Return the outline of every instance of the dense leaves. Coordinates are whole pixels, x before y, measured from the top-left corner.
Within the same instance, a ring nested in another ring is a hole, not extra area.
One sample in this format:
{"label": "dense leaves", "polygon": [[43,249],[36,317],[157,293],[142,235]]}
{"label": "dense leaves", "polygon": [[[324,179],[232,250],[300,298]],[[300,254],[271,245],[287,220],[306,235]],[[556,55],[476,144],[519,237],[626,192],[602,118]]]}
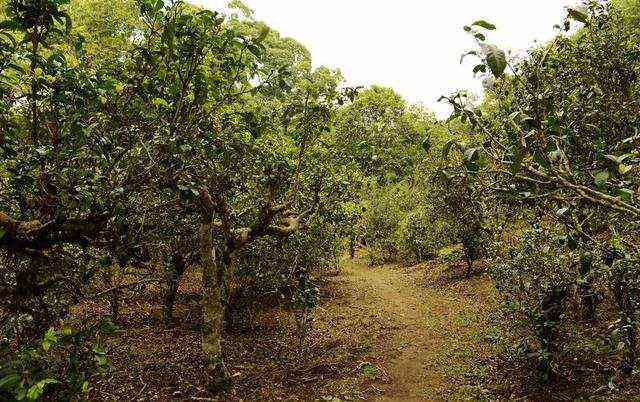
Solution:
{"label": "dense leaves", "polygon": [[[478,60],[472,71],[484,80],[486,94],[481,101],[465,90],[441,97],[453,107],[452,116],[444,122],[385,87],[345,88],[340,72],[323,67],[314,69],[308,49],[253,19],[253,12],[240,2],[231,2],[228,15],[195,7],[181,1],[135,0],[7,0],[0,26],[0,295],[0,398],[88,398],[92,374],[110,369],[103,339],[116,329],[124,294],[157,285],[163,298],[163,324],[171,327],[177,318],[173,313],[180,281],[188,270],[201,271],[202,361],[210,382],[201,386],[216,394],[229,383],[223,338],[226,327],[250,324],[251,312],[271,295],[294,310],[301,350],[305,347],[319,293],[316,279],[322,272],[335,269],[347,245],[353,259],[360,247],[371,264],[390,262],[409,264],[432,260],[470,276],[486,268],[505,304],[500,312],[511,359],[537,373],[541,388],[571,373],[601,370],[611,389],[637,370],[638,261],[640,85],[640,11],[635,1],[590,1],[568,9],[555,39],[515,58],[488,40],[497,26],[484,19],[463,27],[477,46],[462,56]],[[586,326],[607,342],[576,355],[576,340],[586,337]],[[91,303],[109,302],[110,317],[79,319],[80,313]]]}

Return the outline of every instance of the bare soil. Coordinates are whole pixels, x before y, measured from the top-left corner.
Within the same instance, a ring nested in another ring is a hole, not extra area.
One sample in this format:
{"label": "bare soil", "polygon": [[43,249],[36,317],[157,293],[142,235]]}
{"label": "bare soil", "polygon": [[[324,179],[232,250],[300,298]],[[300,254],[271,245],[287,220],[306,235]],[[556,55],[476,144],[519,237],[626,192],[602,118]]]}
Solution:
{"label": "bare soil", "polygon": [[216,397],[208,394],[201,385],[206,383],[199,354],[199,273],[190,273],[181,285],[174,328],[166,329],[160,320],[160,293],[151,287],[143,296],[133,294],[126,300],[120,325],[124,330],[108,341],[113,371],[96,377],[92,400],[298,400],[310,401],[367,400],[397,401],[481,399],[489,394],[483,387],[492,354],[491,340],[496,331],[487,318],[496,299],[489,281],[483,275],[466,280],[433,281],[429,278],[435,268],[431,263],[409,268],[393,266],[369,267],[358,261],[345,260],[338,274],[326,278],[322,286],[322,302],[315,312],[314,329],[300,348],[293,312],[281,307],[249,310],[243,320],[247,324],[237,326],[226,334],[224,344],[227,353],[227,365],[233,376],[233,385],[226,395]]}

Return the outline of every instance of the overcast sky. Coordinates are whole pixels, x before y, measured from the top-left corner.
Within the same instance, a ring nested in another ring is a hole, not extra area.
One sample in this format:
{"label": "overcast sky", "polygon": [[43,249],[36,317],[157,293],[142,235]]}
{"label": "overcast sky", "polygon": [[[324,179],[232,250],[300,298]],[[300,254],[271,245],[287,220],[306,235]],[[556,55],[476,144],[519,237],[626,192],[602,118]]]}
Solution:
{"label": "overcast sky", "polygon": [[[471,74],[472,60],[459,65],[460,55],[473,47],[473,43],[461,27],[478,19],[486,19],[498,26],[498,31],[490,35],[489,41],[515,51],[521,51],[534,44],[534,40],[547,41],[554,33],[553,25],[561,21],[565,14],[564,6],[576,2],[569,0],[307,0],[244,0],[256,13],[256,19],[263,21],[283,35],[295,38],[310,50],[316,66],[323,65],[341,70],[349,85],[366,85],[377,84],[393,88],[411,102],[421,102],[442,116],[447,110],[446,106],[436,103],[439,97],[456,89],[465,88],[480,92],[481,84]],[[211,9],[221,9],[227,0],[192,0]]]}

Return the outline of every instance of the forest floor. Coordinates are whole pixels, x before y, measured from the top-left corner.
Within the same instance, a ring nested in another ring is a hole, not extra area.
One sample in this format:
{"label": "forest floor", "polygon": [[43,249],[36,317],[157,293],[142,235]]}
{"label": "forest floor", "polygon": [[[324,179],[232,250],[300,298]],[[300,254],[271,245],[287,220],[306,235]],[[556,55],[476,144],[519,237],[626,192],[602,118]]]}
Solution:
{"label": "forest floor", "polygon": [[[369,267],[359,260],[344,260],[339,271],[323,282],[321,302],[314,315],[314,326],[303,347],[299,347],[294,313],[284,308],[274,307],[253,312],[244,327],[235,328],[225,335],[224,346],[227,352],[227,365],[233,376],[233,386],[221,400],[373,400],[389,401],[476,399],[489,396],[483,386],[491,374],[492,339],[496,336],[495,328],[488,320],[496,298],[489,279],[481,275],[462,280],[439,278],[435,264],[422,264],[411,268],[394,266]],[[164,329],[160,319],[160,297],[156,289],[142,296],[132,294],[118,325],[127,329],[108,341],[113,370],[96,378],[93,396],[98,400],[213,400],[201,386],[205,382],[199,351],[199,273],[192,273],[182,282],[174,329]]]}
{"label": "forest floor", "polygon": [[481,397],[487,392],[482,388],[486,375],[486,359],[491,356],[489,343],[494,331],[485,318],[495,298],[488,278],[478,277],[459,281],[439,278],[435,264],[424,264],[409,268],[389,265],[369,268],[358,261],[344,263],[342,275],[337,278],[342,288],[351,290],[350,297],[335,301],[337,311],[342,311],[336,323],[345,333],[356,331],[360,334],[360,341],[367,345],[368,353],[360,358],[378,369],[376,379],[362,389],[370,397],[380,400],[455,400]]}

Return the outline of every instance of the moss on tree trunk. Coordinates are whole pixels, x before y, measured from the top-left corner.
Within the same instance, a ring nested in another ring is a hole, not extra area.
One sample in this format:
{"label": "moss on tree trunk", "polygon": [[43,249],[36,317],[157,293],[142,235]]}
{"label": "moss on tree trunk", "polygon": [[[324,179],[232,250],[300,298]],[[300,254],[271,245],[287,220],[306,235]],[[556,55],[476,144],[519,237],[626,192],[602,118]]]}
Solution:
{"label": "moss on tree trunk", "polygon": [[222,337],[224,310],[221,291],[221,267],[216,258],[213,237],[213,223],[211,219],[205,219],[201,225],[200,234],[202,257],[202,267],[203,271],[202,282],[203,295],[202,302],[203,319],[202,330],[202,351],[208,373],[210,377],[209,386],[215,391],[220,390],[227,382],[228,376],[225,367],[221,343]]}

